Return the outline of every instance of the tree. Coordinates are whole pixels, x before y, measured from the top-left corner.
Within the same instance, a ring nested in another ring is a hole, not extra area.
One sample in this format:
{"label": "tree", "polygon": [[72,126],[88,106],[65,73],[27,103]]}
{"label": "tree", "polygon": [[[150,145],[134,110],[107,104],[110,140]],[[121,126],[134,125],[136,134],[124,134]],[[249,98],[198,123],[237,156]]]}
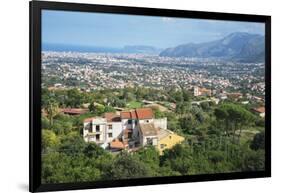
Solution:
{"label": "tree", "polygon": [[101,180],[101,170],[95,167],[95,160],[86,157],[82,155],[76,156],[70,156],[63,153],[53,152],[54,153],[49,153],[42,156],[42,183],[68,183],[88,181],[92,181]]}
{"label": "tree", "polygon": [[127,90],[125,90],[123,94],[123,99],[124,99],[128,102],[136,100],[136,96],[134,95],[135,94]]}
{"label": "tree", "polygon": [[102,104],[97,104],[94,102],[92,102],[89,106],[89,108],[90,112],[96,115],[102,115],[105,111],[105,106],[101,105]]}
{"label": "tree", "polygon": [[47,129],[51,128],[50,122],[48,118],[44,115],[42,113],[41,118],[41,128],[43,129]]}
{"label": "tree", "polygon": [[121,107],[121,108],[126,107],[126,102],[125,101],[120,99],[116,99],[116,102],[115,100],[114,106]]}
{"label": "tree", "polygon": [[46,109],[47,116],[50,122],[51,127],[53,124],[53,119],[58,113],[59,115],[59,110],[58,103],[54,100],[50,99],[49,101],[48,99],[46,106],[45,111]]}
{"label": "tree", "polygon": [[56,118],[54,121],[54,123],[52,127],[52,129],[57,135],[61,135],[70,133],[73,127],[72,122],[68,120],[64,120],[58,119]]}
{"label": "tree", "polygon": [[136,90],[135,95],[136,93],[137,100],[142,100],[147,97],[148,93],[149,95],[149,90],[145,88],[137,87]]}
{"label": "tree", "polygon": [[111,106],[105,106],[104,111],[105,112],[116,112],[116,110]]}
{"label": "tree", "polygon": [[42,151],[45,152],[49,150],[47,149],[53,149],[57,148],[58,144],[59,144],[59,140],[55,133],[53,131],[44,129],[42,131]]}
{"label": "tree", "polygon": [[191,99],[191,94],[188,90],[184,89],[182,89],[183,100],[187,102],[189,102]]}
{"label": "tree", "polygon": [[165,117],[165,113],[161,111],[160,110],[158,106],[153,106],[149,107],[151,108],[156,119],[157,118],[161,118]]}
{"label": "tree", "polygon": [[198,123],[193,115],[189,113],[189,114],[184,115],[184,116],[179,119],[180,126],[183,132],[186,133],[190,134],[194,134],[193,131],[198,125]]}
{"label": "tree", "polygon": [[253,141],[252,141],[250,146],[251,148],[251,149],[255,150],[264,149],[265,147],[265,132],[263,131],[259,133],[258,133],[254,136]]}
{"label": "tree", "polygon": [[66,102],[65,100],[66,106],[73,107],[79,107],[83,102],[83,97],[79,90],[77,89],[69,89],[71,90],[67,90],[66,97]]}
{"label": "tree", "polygon": [[[217,108],[215,110],[215,115],[217,119],[225,129],[225,132],[227,136],[232,135],[232,140],[234,143],[236,135],[238,139],[239,142],[242,130],[243,129],[247,126],[248,126],[252,123],[253,123],[254,118],[253,114],[244,108],[238,105],[232,104],[224,104]],[[238,130],[238,134],[236,133]]]}
{"label": "tree", "polygon": [[264,118],[260,117],[259,116],[255,122],[256,126],[261,127],[265,127],[265,122]]}
{"label": "tree", "polygon": [[161,158],[161,165],[165,167],[169,167],[173,170],[183,175],[187,175],[189,172],[192,162],[192,155],[190,151],[186,146],[179,144],[177,144],[171,149],[164,150],[164,153],[162,157]]}
{"label": "tree", "polygon": [[61,144],[59,148],[59,152],[66,153],[64,154],[70,155],[74,155],[83,154],[83,151],[86,145],[86,144],[83,138],[76,132],[72,132],[67,135],[64,135],[61,140]]}
{"label": "tree", "polygon": [[94,143],[90,143],[88,144],[87,144],[83,151],[84,154],[88,157],[93,158],[97,158],[102,155],[106,153],[105,152],[104,149],[103,149]]}
{"label": "tree", "polygon": [[183,94],[181,90],[177,90],[174,88],[169,89],[167,92],[169,95],[168,94],[169,98],[169,101],[172,102],[179,103],[177,102],[182,102],[184,101]]}
{"label": "tree", "polygon": [[205,119],[204,115],[201,108],[197,106],[192,106],[190,110],[190,113],[195,116],[196,120],[200,122],[201,123],[203,123]]}
{"label": "tree", "polygon": [[159,153],[155,148],[154,146],[147,146],[149,147],[141,148],[136,154],[136,155],[141,162],[145,163],[145,164],[150,170],[149,169],[150,173],[148,173],[152,176],[157,176],[159,169],[159,165],[160,161],[159,157]]}
{"label": "tree", "polygon": [[126,152],[121,152],[123,153],[118,154],[115,159],[113,163],[107,170],[105,173],[105,178],[108,179],[128,179],[135,178],[148,177],[150,172],[148,167],[136,157],[133,156]]}
{"label": "tree", "polygon": [[176,105],[176,113],[181,114],[179,115],[183,115],[190,112],[191,108],[192,108],[190,103],[188,102],[178,102]]}
{"label": "tree", "polygon": [[[265,151],[263,150],[259,150],[255,151],[251,150],[247,150],[246,152],[245,150],[240,158],[240,159],[238,167],[242,169],[242,171],[262,171],[264,170],[265,162]],[[242,156],[242,160],[241,158]]]}
{"label": "tree", "polygon": [[223,161],[225,158],[225,156],[222,151],[216,151],[212,150],[214,151],[209,151],[208,154],[208,159],[214,164],[218,164],[218,163]]}
{"label": "tree", "polygon": [[205,111],[209,111],[210,110],[210,106],[209,102],[202,102],[200,105],[203,110]]}

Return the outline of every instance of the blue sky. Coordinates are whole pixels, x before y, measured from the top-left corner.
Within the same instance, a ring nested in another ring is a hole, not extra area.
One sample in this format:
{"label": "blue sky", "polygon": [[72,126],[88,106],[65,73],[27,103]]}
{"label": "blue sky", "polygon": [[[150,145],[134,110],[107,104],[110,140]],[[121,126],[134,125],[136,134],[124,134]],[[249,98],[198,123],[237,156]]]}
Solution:
{"label": "blue sky", "polygon": [[42,10],[42,42],[47,43],[64,44],[86,46],[111,47],[114,48],[122,47],[126,45],[145,45],[154,46],[160,48],[164,48],[176,46],[180,44],[205,42],[219,39],[233,32],[246,32],[264,35],[264,24],[260,23],[239,22],[196,19],[171,18],[163,17],[140,16],[116,14],[94,13]]}

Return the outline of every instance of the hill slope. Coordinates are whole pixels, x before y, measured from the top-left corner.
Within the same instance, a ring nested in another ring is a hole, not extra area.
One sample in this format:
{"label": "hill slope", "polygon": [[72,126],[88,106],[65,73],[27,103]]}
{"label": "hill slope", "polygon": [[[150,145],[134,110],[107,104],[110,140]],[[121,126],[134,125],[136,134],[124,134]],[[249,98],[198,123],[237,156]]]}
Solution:
{"label": "hill slope", "polygon": [[200,57],[205,58],[209,57],[222,58],[237,60],[245,62],[259,62],[264,61],[265,44],[264,40],[265,40],[264,36],[259,35],[255,34],[251,34],[242,32],[237,32],[229,35],[219,40],[204,43],[194,44],[192,43],[180,45],[175,47],[166,49],[160,53],[160,56],[179,57]]}

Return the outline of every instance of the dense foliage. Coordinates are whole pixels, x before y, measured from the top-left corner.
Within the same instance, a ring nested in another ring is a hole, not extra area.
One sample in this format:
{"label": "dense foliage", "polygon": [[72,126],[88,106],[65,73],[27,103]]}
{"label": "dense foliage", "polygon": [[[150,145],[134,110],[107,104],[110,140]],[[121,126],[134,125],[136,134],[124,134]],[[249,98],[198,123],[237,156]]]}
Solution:
{"label": "dense foliage", "polygon": [[[264,170],[264,120],[250,112],[251,105],[244,106],[236,102],[223,102],[217,105],[211,102],[202,103],[198,105],[191,105],[193,98],[188,91],[171,89],[163,91],[141,88],[128,88],[124,89],[106,90],[86,93],[75,90],[60,90],[50,91],[43,88],[42,95],[43,100],[42,109],[42,183],[56,183],[135,178],[158,176],[168,176],[248,171]],[[154,147],[150,146],[133,153],[124,152],[118,153],[112,153],[101,148],[93,143],[86,143],[83,139],[81,134],[84,118],[101,115],[105,112],[115,111],[114,107],[124,107],[128,104],[142,106],[142,100],[158,101],[169,110],[161,111],[157,108],[153,108],[156,117],[167,117],[169,129],[185,137],[185,141],[164,152],[161,156]],[[89,113],[78,116],[65,115],[59,112],[59,108],[68,107],[82,107],[88,103]],[[175,109],[170,108],[172,103],[177,104]]]}

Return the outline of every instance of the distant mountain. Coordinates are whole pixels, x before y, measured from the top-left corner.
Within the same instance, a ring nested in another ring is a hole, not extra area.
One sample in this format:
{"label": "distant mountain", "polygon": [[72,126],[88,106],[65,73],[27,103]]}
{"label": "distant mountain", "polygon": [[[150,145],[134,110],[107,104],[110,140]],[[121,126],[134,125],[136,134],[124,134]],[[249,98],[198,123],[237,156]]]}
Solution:
{"label": "distant mountain", "polygon": [[153,54],[158,54],[163,50],[150,46],[139,45],[125,46],[122,48],[99,47],[95,46],[85,46],[73,45],[59,44],[43,43],[43,51],[64,51],[69,52],[67,51],[78,52],[85,52],[104,53],[134,53]]}
{"label": "distant mountain", "polygon": [[265,40],[264,36],[259,35],[255,34],[251,34],[242,32],[237,32],[229,35],[221,39],[214,41],[204,43],[200,43],[196,44],[192,43],[180,45],[172,48],[168,48],[161,52],[159,56],[180,57],[200,57],[205,58],[210,57],[219,58],[223,58],[236,60],[244,62],[257,62],[264,61],[265,45]]}

